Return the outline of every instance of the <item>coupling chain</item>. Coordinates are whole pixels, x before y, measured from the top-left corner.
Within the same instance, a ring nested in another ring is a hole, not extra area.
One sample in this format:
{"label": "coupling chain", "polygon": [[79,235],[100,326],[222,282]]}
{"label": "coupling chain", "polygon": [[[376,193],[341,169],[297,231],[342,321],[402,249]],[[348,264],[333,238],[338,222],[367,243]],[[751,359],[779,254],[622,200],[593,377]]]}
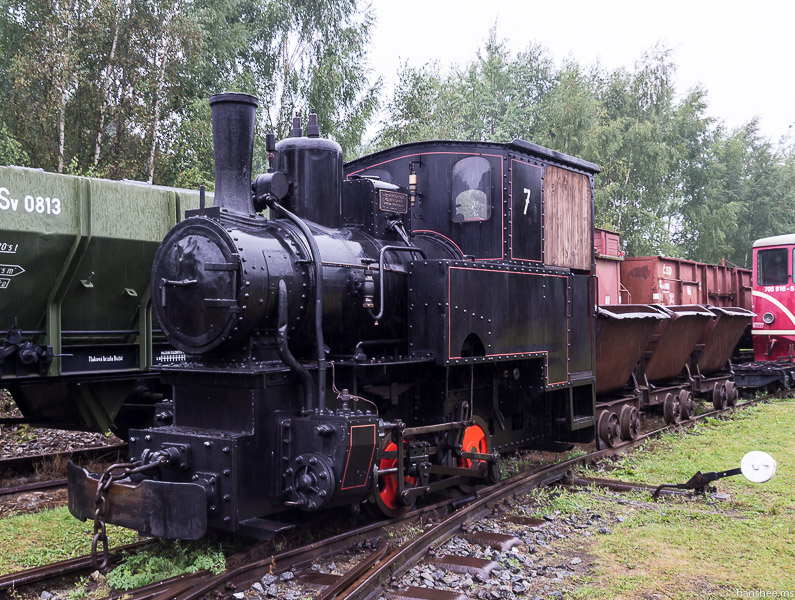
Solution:
{"label": "coupling chain", "polygon": [[[94,530],[91,553],[93,566],[103,573],[107,572],[110,560],[105,518],[107,510],[108,500],[106,494],[114,482],[127,478],[134,474],[151,470],[157,468],[168,459],[163,456],[145,464],[141,459],[131,462],[114,464],[107,468],[98,480],[95,497]],[[99,561],[97,549],[100,542],[102,543],[102,559]]]}

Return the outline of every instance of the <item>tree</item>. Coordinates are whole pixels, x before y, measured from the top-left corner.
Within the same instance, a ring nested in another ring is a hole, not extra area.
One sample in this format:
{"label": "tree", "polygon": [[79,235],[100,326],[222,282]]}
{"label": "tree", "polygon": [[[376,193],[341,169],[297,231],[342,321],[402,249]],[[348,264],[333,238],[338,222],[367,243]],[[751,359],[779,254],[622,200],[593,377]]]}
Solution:
{"label": "tree", "polygon": [[[0,65],[0,88],[6,93],[0,116],[32,166],[75,172],[193,186],[212,179],[213,166],[206,149],[189,148],[189,140],[211,140],[210,119],[197,123],[192,120],[205,117],[208,96],[219,91],[236,90],[258,94],[261,99],[261,130],[272,128],[284,136],[292,115],[317,110],[324,132],[338,139],[349,152],[356,148],[377,103],[378,81],[370,85],[366,58],[372,15],[355,0],[219,0],[65,0],[1,0],[0,47],[9,59]],[[261,151],[257,161],[265,162]]]}
{"label": "tree", "polygon": [[0,122],[0,165],[24,165],[27,161],[27,157],[21,145],[11,134],[5,123]]}
{"label": "tree", "polygon": [[10,94],[5,97],[11,101],[2,116],[27,155],[41,159],[43,167],[63,172],[65,160],[66,111],[68,102],[75,92],[77,67],[80,51],[80,41],[76,30],[80,25],[79,21],[87,5],[78,0],[62,2],[43,0],[32,0],[28,2],[7,2],[0,25],[3,48],[9,63],[3,74],[4,86]]}
{"label": "tree", "polygon": [[427,64],[419,68],[412,68],[405,62],[398,73],[398,81],[393,98],[386,104],[386,117],[382,123],[373,145],[377,148],[385,148],[405,143],[427,139],[448,137],[439,133],[439,105],[441,98],[443,83],[436,63]]}
{"label": "tree", "polygon": [[513,57],[508,50],[506,41],[498,39],[494,26],[490,31],[485,47],[474,60],[461,67],[453,67],[449,75],[443,76],[438,64],[432,63],[416,68],[403,65],[393,97],[387,104],[387,118],[383,121],[375,140],[375,146],[380,148],[399,143],[430,138],[505,141],[519,137],[532,138],[538,127],[543,100],[554,85],[551,60],[543,48],[533,45]]}
{"label": "tree", "polygon": [[484,46],[475,59],[462,65],[453,65],[445,76],[437,63],[415,68],[404,65],[374,145],[381,147],[423,139],[440,138],[506,141],[518,136],[597,163],[602,169],[595,182],[596,225],[620,231],[626,251],[631,255],[664,254],[714,262],[726,257],[745,265],[753,239],[793,229],[794,149],[778,149],[759,135],[756,123],[728,134],[718,120],[708,116],[707,91],[698,86],[680,98],[675,92],[676,67],[669,49],[656,46],[644,55],[632,71],[583,67],[571,59],[556,70],[544,50],[532,45],[514,58],[492,28]]}
{"label": "tree", "polygon": [[292,116],[297,115],[306,117],[311,109],[317,113],[322,132],[340,142],[350,158],[358,147],[367,124],[377,106],[380,79],[370,84],[367,63],[367,43],[373,23],[373,17],[369,6],[360,9],[357,0],[271,0],[259,7],[260,12],[253,24],[251,47],[242,49],[241,56],[250,67],[251,77],[248,82],[264,100],[261,106],[263,127],[276,133],[277,139],[289,135]]}
{"label": "tree", "polygon": [[587,146],[588,141],[592,137],[599,118],[600,106],[598,98],[594,91],[596,84],[594,80],[596,73],[584,73],[578,64],[569,61],[554,78],[554,87],[545,95],[537,118],[538,122],[536,138],[539,143],[571,155],[584,156],[588,153],[593,153],[594,149]]}
{"label": "tree", "polygon": [[739,197],[739,208],[737,212],[737,232],[730,256],[732,262],[745,266],[750,265],[751,247],[754,240],[764,237],[792,232],[795,228],[795,193],[791,185],[793,181],[793,165],[792,154],[783,149],[778,149],[759,133],[757,120],[753,119],[743,127],[736,130],[727,138],[721,154],[724,178],[723,189]]}

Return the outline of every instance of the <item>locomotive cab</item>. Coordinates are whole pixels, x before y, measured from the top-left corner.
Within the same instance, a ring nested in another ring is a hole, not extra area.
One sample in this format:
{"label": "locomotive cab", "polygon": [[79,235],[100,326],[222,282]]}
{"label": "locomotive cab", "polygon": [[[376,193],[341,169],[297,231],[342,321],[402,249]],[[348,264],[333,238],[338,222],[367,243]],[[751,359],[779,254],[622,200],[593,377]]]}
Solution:
{"label": "locomotive cab", "polygon": [[793,256],[795,252],[795,234],[788,234],[756,240],[753,245],[753,312],[757,314],[753,319],[754,356],[756,361],[768,361],[795,356],[795,279],[793,275]]}
{"label": "locomotive cab", "polygon": [[425,142],[402,145],[345,164],[347,182],[368,177],[409,190],[410,231],[414,244],[421,240],[442,240],[460,253],[460,259],[414,261],[410,267],[413,278],[409,296],[409,350],[418,356],[427,355],[446,368],[450,379],[472,377],[483,390],[482,413],[499,451],[509,450],[522,443],[543,443],[537,423],[552,422],[556,440],[585,440],[593,433],[593,229],[592,188],[596,165],[520,140],[507,144],[480,142]]}

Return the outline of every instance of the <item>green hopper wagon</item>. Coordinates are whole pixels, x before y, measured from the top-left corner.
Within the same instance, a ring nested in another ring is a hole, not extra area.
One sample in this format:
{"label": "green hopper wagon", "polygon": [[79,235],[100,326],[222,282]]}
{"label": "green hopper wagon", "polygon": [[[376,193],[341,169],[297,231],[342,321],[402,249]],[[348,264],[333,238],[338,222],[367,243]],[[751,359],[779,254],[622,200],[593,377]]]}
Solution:
{"label": "green hopper wagon", "polygon": [[28,168],[0,167],[0,340],[0,387],[8,389],[23,415],[22,421],[33,425],[102,432],[112,429],[123,436],[129,427],[152,422],[156,404],[162,400],[163,390],[149,369],[152,365],[185,358],[166,343],[151,318],[150,279],[152,260],[159,243],[186,211],[199,207],[199,193],[195,191],[48,173]]}

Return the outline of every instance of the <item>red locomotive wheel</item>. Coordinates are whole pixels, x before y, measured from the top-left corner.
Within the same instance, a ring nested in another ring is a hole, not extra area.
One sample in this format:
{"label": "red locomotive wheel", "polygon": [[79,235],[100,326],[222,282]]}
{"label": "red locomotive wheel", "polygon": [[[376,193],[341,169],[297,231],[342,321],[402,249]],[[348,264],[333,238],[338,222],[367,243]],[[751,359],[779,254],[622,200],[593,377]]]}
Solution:
{"label": "red locomotive wheel", "polygon": [[[489,453],[489,444],[488,435],[480,424],[476,423],[465,430],[462,445],[462,450],[468,452],[484,453]],[[457,461],[459,467],[471,469],[472,468],[477,469],[483,461],[473,460],[466,458],[461,458]]]}
{"label": "red locomotive wheel", "polygon": [[[403,504],[398,496],[397,474],[390,474],[379,477],[377,490],[375,490],[374,497],[375,503],[383,514],[392,517],[398,516],[403,511],[409,508]],[[379,461],[378,466],[379,470],[390,469],[397,467],[397,458],[387,458]],[[397,450],[397,445],[390,440],[383,449],[384,452],[391,452]],[[416,484],[417,478],[410,476],[406,476],[405,481],[406,487],[411,487]]]}
{"label": "red locomotive wheel", "polygon": [[[490,454],[492,450],[491,445],[491,440],[486,423],[479,417],[474,417],[474,424],[465,429],[462,444],[462,451],[469,452],[475,452],[485,454]],[[481,470],[485,469],[487,473],[489,465],[484,461],[468,459],[469,458],[456,458],[456,466],[469,469]],[[470,493],[475,490],[475,486],[464,483],[457,486],[466,493]]]}

